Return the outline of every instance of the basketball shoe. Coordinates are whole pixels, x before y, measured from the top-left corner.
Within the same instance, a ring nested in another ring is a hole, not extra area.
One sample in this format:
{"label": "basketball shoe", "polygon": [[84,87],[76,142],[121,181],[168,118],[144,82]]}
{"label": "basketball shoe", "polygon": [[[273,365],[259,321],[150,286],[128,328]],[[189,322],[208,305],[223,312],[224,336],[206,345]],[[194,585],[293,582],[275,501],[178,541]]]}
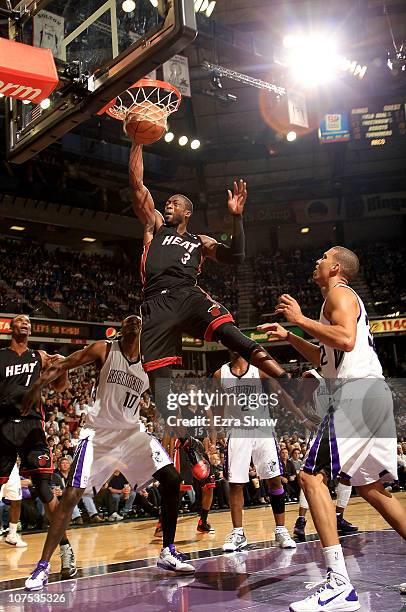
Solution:
{"label": "basketball shoe", "polygon": [[243,531],[241,534],[239,531],[234,529],[226,538],[226,540],[223,546],[223,552],[235,552],[240,550],[244,548],[248,545],[248,542]]}
{"label": "basketball shoe", "polygon": [[199,519],[197,527],[197,531],[201,533],[211,533],[211,534],[215,533],[215,529],[207,522],[205,522],[201,519]]}
{"label": "basketball shoe", "polygon": [[50,567],[50,563],[46,561],[39,561],[35,569],[28,579],[26,579],[25,584],[25,589],[29,591],[34,591],[41,590],[48,583],[48,579]]}
{"label": "basketball shoe", "polygon": [[65,544],[60,546],[61,568],[60,572],[61,576],[61,579],[66,580],[74,577],[77,573],[76,561],[74,552],[70,544]]}
{"label": "basketball shoe", "polygon": [[331,612],[349,612],[359,610],[361,606],[356,592],[353,586],[345,577],[338,573],[334,572],[329,568],[327,572],[327,579],[320,584],[311,583],[305,588],[314,588],[320,585],[320,588],[314,593],[302,600],[292,603],[288,609],[292,612],[320,612],[324,611]]}
{"label": "basketball shoe", "polygon": [[307,520],[303,516],[299,516],[296,521],[293,532],[295,537],[301,542],[306,541],[305,530]]}
{"label": "basketball shoe", "polygon": [[291,537],[288,531],[285,527],[276,527],[275,534],[275,541],[277,545],[284,549],[296,549],[297,547],[296,543]]}
{"label": "basketball shoe", "polygon": [[24,548],[28,546],[27,542],[23,541],[20,535],[16,533],[12,534],[8,533],[4,540],[5,542],[6,543],[17,548]]}
{"label": "basketball shoe", "polygon": [[339,535],[346,535],[358,532],[358,527],[353,525],[349,522],[344,519],[342,514],[337,514],[337,528]]}
{"label": "basketball shoe", "polygon": [[162,569],[171,571],[176,573],[183,574],[191,574],[195,572],[195,568],[190,564],[186,563],[184,555],[178,552],[173,543],[167,547],[162,549],[156,565]]}

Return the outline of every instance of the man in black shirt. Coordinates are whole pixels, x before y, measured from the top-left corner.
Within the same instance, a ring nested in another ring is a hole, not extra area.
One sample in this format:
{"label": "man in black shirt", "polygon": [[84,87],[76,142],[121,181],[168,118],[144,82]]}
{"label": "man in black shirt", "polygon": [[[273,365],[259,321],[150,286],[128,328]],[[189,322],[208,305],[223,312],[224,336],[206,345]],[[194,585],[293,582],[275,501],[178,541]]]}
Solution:
{"label": "man in black shirt", "polygon": [[[58,502],[52,491],[50,484],[51,475],[54,469],[50,450],[47,445],[44,429],[45,414],[41,407],[41,414],[32,409],[23,414],[22,403],[24,395],[39,377],[42,369],[44,369],[60,356],[51,356],[41,350],[29,349],[28,344],[31,328],[30,318],[24,314],[15,316],[11,323],[11,346],[0,349],[0,485],[7,482],[16,461],[18,454],[21,459],[20,473],[24,476],[29,476],[50,520]],[[77,572],[73,551],[65,534],[60,543],[61,551],[61,578],[72,578]],[[53,388],[57,391],[64,391],[68,385],[68,378],[66,373],[53,382]]]}

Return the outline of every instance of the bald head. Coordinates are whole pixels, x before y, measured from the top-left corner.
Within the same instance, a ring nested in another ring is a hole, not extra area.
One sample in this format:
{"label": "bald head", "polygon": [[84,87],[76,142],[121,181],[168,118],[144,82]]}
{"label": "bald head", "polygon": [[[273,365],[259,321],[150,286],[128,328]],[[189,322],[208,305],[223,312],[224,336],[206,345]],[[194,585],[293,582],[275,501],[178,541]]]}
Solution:
{"label": "bald head", "polygon": [[334,260],[340,265],[340,272],[343,277],[349,282],[353,280],[358,273],[359,269],[359,260],[356,254],[352,251],[344,247],[338,246],[332,247]]}

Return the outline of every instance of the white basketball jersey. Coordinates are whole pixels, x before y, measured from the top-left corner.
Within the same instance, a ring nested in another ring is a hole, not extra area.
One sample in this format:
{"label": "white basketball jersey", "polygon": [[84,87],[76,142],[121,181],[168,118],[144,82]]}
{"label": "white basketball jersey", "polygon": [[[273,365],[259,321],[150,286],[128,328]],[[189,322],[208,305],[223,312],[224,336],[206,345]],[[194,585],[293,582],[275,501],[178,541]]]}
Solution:
{"label": "white basketball jersey", "polygon": [[257,367],[250,365],[245,373],[241,376],[234,375],[231,371],[231,363],[221,366],[221,384],[223,392],[230,394],[230,396],[234,394],[236,398],[235,402],[224,407],[229,409],[229,415],[225,409],[224,416],[231,416],[234,418],[242,418],[246,415],[251,414],[258,418],[270,418],[268,406],[261,405],[259,398],[260,395],[265,393],[260,376],[260,373]]}
{"label": "white basketball jersey", "polygon": [[134,428],[139,422],[139,404],[141,396],[149,387],[148,375],[144,372],[140,359],[136,362],[130,362],[122,353],[119,341],[113,341],[107,359],[100,372],[94,404],[89,410],[86,421],[87,426],[110,429],[127,429]]}
{"label": "white basketball jersey", "polygon": [[[344,284],[335,285],[345,287],[353,292],[357,298],[360,311],[357,321],[357,325],[355,345],[352,351],[346,352],[320,344],[321,351],[320,362],[323,378],[328,379],[378,378],[383,378],[382,368],[374,348],[373,336],[370,330],[368,317],[363,302],[355,291],[350,287]],[[326,325],[331,325],[330,321],[324,316],[324,301],[320,315],[320,322]]]}

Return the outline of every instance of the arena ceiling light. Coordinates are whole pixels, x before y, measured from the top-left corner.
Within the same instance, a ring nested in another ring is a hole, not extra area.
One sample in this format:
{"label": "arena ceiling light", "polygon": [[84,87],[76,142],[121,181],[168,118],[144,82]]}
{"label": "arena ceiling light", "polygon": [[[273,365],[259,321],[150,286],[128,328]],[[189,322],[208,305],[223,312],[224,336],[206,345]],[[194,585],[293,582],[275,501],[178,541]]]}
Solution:
{"label": "arena ceiling light", "polygon": [[23,231],[27,228],[24,226],[12,225],[11,227],[10,225],[10,230],[17,231]]}
{"label": "arena ceiling light", "polygon": [[82,241],[90,243],[92,243],[96,241],[96,239],[92,237],[84,237],[83,236]]}
{"label": "arena ceiling light", "polygon": [[201,144],[200,141],[201,140],[195,139],[191,141],[191,149],[195,150],[199,148]]}
{"label": "arena ceiling light", "polygon": [[186,136],[181,136],[178,141],[179,145],[181,146],[185,146],[188,142],[188,137]]}
{"label": "arena ceiling light", "polygon": [[292,142],[296,140],[297,136],[297,133],[295,131],[291,131],[287,133],[286,138],[288,142]]}
{"label": "arena ceiling light", "polygon": [[159,0],[150,0],[150,2],[154,8],[157,8],[159,3]]}
{"label": "arena ceiling light", "polygon": [[174,139],[174,133],[170,131],[166,133],[164,137],[165,142],[169,143],[173,141]]}
{"label": "arena ceiling light", "polygon": [[210,17],[212,14],[216,5],[216,1],[214,0],[195,0],[194,3],[194,9],[196,13],[203,13],[207,16],[205,17]]}
{"label": "arena ceiling light", "polygon": [[127,13],[133,12],[136,6],[136,4],[134,0],[124,0],[122,3],[122,10]]}
{"label": "arena ceiling light", "polygon": [[51,100],[48,98],[44,98],[40,103],[40,107],[44,110],[48,109],[49,108],[51,104]]}
{"label": "arena ceiling light", "polygon": [[320,34],[306,36],[290,34],[284,37],[283,44],[286,50],[286,57],[287,63],[295,80],[303,85],[307,87],[312,87],[330,82],[335,77],[340,59],[337,51],[336,44],[332,36],[328,37]]}
{"label": "arena ceiling light", "polygon": [[309,227],[302,227],[300,231],[301,231],[301,234],[305,234],[309,233],[310,229]]}

